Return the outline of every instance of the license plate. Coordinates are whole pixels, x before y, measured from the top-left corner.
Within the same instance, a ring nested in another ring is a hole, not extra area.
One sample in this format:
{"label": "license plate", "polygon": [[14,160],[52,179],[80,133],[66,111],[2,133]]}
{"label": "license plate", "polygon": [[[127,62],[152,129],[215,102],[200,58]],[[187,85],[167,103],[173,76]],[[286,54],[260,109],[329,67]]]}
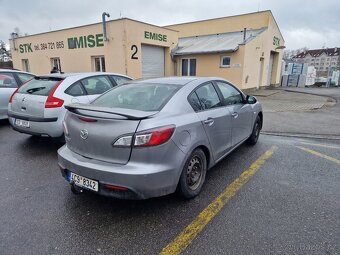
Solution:
{"label": "license plate", "polygon": [[17,119],[15,119],[15,125],[21,127],[29,128],[30,126],[30,125],[29,121]]}
{"label": "license plate", "polygon": [[79,175],[71,172],[68,172],[68,181],[72,182],[76,185],[84,188],[98,192],[98,182],[93,180]]}

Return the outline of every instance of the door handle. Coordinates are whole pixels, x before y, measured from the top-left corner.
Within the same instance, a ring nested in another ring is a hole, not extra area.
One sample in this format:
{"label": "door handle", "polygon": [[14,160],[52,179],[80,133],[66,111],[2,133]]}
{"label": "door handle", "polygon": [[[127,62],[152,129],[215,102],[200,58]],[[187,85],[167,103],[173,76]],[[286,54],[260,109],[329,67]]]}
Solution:
{"label": "door handle", "polygon": [[238,114],[239,113],[236,112],[232,113],[232,117],[235,118],[239,117],[238,116]]}
{"label": "door handle", "polygon": [[210,127],[214,122],[215,121],[211,118],[209,118],[205,120],[204,123],[205,124],[209,125]]}

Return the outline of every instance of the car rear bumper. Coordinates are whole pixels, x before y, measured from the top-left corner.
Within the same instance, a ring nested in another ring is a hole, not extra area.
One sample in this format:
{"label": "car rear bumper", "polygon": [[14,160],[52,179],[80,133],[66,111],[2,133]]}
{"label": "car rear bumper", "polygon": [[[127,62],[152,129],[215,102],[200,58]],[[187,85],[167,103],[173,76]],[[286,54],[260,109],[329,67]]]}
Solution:
{"label": "car rear bumper", "polygon": [[[170,163],[132,162],[131,160],[125,165],[116,164],[100,161],[93,159],[86,158],[72,151],[65,145],[58,150],[58,163],[61,169],[61,172],[64,178],[67,179],[67,172],[71,171],[79,175],[95,180],[99,182],[99,189],[97,193],[101,195],[125,199],[144,199],[166,195],[172,193],[176,190],[177,185],[181,171],[182,161],[185,160],[185,154],[178,149],[174,156],[180,157],[174,162]],[[103,184],[108,184],[126,188],[129,189],[125,191],[109,189],[105,188]]]}
{"label": "car rear bumper", "polygon": [[[19,115],[8,112],[9,120],[9,122],[13,128],[15,130],[19,132],[28,134],[32,135],[43,136],[55,137],[59,137],[63,135],[62,120],[57,118],[58,117],[52,118],[32,117]],[[15,124],[15,119],[19,119],[29,121],[29,128],[17,126]]]}

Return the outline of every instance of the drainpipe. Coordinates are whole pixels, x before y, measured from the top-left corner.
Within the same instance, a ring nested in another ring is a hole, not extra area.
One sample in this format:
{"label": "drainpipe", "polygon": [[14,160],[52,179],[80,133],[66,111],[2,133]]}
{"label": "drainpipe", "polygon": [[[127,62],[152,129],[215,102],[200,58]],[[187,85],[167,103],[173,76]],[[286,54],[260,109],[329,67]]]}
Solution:
{"label": "drainpipe", "polygon": [[108,41],[106,27],[106,17],[110,17],[110,14],[106,12],[104,12],[102,13],[102,17],[103,31],[104,41]]}
{"label": "drainpipe", "polygon": [[248,29],[244,28],[243,35],[243,39],[244,45],[246,42],[246,30]]}

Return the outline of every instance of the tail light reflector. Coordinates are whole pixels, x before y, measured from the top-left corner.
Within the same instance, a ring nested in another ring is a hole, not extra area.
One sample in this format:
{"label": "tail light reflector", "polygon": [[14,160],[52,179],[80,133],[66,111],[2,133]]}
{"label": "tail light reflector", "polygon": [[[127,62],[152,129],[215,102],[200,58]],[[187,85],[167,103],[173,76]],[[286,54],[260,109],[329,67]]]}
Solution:
{"label": "tail light reflector", "polygon": [[119,186],[112,185],[108,184],[104,184],[103,186],[108,189],[119,190],[125,191],[129,189],[128,188]]}

